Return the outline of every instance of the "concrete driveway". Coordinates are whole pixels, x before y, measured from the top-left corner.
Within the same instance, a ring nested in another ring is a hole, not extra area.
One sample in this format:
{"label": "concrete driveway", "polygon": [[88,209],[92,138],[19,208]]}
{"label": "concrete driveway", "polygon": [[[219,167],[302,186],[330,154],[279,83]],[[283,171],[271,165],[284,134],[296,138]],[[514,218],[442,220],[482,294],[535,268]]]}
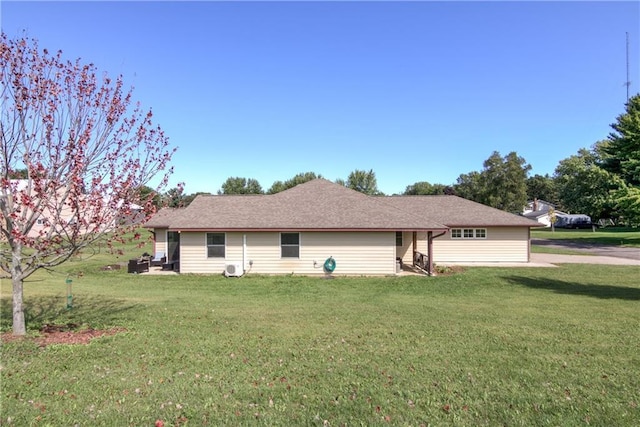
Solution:
{"label": "concrete driveway", "polygon": [[598,245],[568,240],[563,240],[531,239],[531,245],[543,246],[553,248],[566,249],[584,252],[588,254],[608,257],[625,258],[636,260],[640,260],[640,248],[630,247],[614,246]]}
{"label": "concrete driveway", "polygon": [[631,265],[640,266],[640,260],[610,256],[592,255],[567,255],[559,254],[537,253],[531,253],[531,264],[548,264],[552,265],[572,263],[579,264],[596,264],[619,265]]}
{"label": "concrete driveway", "polygon": [[558,254],[536,253],[531,253],[531,262],[556,264],[571,263],[596,264],[621,265],[636,265],[640,266],[640,248],[616,246],[597,245],[580,242],[559,240],[532,239],[531,244],[539,246],[583,252],[586,255],[564,255]]}
{"label": "concrete driveway", "polygon": [[479,266],[502,267],[555,267],[560,264],[592,264],[625,265],[640,266],[640,249],[634,248],[614,246],[592,245],[570,241],[547,240],[539,239],[532,239],[532,245],[544,246],[562,249],[585,252],[585,255],[570,255],[543,253],[531,253],[530,262],[526,263],[518,263],[510,262],[506,263],[496,262],[491,263],[485,262],[449,263],[440,263],[444,265]]}

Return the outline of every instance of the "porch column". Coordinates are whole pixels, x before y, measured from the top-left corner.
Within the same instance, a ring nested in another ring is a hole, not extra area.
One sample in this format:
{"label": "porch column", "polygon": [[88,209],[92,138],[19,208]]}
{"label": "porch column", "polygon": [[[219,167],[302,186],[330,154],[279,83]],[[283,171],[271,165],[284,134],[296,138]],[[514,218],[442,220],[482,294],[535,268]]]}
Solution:
{"label": "porch column", "polygon": [[418,232],[414,231],[412,237],[412,265],[415,266],[416,264],[415,255],[416,250],[417,252],[417,233]]}
{"label": "porch column", "polygon": [[432,248],[433,240],[433,233],[432,231],[428,231],[427,236],[427,242],[428,260],[427,271],[430,276],[432,275],[433,271],[433,252]]}

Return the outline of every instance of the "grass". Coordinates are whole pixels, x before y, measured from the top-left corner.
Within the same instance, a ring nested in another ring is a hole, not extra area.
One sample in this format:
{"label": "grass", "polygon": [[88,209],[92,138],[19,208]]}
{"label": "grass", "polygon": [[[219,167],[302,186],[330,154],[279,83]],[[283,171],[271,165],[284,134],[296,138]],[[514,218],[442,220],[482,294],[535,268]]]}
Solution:
{"label": "grass", "polygon": [[[123,271],[100,271],[101,265],[113,263],[105,253],[89,260],[76,260],[61,267],[58,274],[39,273],[25,287],[31,336],[45,323],[76,323],[95,328],[125,327],[127,332],[96,339],[86,346],[56,345],[40,348],[31,340],[4,343],[0,370],[2,411],[0,425],[60,425],[151,426],[159,419],[167,425],[530,425],[634,425],[640,417],[640,353],[636,350],[640,337],[640,286],[637,267],[569,265],[554,269],[473,268],[456,275],[436,277],[368,278],[243,277],[239,279],[194,275],[166,276],[130,275]],[[0,328],[10,329],[10,288],[2,282]],[[67,311],[65,278],[73,274],[74,308]]]}
{"label": "grass", "polygon": [[636,228],[617,228],[609,227],[597,229],[595,232],[591,230],[578,230],[556,229],[554,232],[549,229],[532,229],[531,233],[531,237],[535,239],[570,240],[590,244],[612,245],[634,247],[640,247],[640,229]]}
{"label": "grass", "polygon": [[558,248],[541,245],[537,245],[531,244],[531,253],[544,253],[555,254],[570,255],[574,255],[589,256],[593,254],[585,251],[568,249],[562,248]]}

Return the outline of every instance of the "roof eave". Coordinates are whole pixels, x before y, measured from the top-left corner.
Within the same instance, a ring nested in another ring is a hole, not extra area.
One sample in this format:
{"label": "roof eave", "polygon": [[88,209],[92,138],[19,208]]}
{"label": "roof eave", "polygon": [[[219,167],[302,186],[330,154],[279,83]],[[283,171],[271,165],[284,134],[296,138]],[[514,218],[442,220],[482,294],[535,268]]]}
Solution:
{"label": "roof eave", "polygon": [[325,228],[299,227],[258,228],[248,228],[212,227],[167,227],[171,231],[200,232],[388,232],[405,231],[409,232],[414,231],[422,231],[426,232],[431,231],[435,232],[439,231],[448,232],[448,227],[411,227],[377,228],[366,227],[362,228],[335,228],[331,227]]}
{"label": "roof eave", "polygon": [[489,228],[495,228],[518,227],[527,228],[538,227],[544,227],[544,224],[539,223],[529,224],[487,224],[483,223],[479,224],[474,224],[464,223],[462,224],[445,224],[450,228],[478,227]]}

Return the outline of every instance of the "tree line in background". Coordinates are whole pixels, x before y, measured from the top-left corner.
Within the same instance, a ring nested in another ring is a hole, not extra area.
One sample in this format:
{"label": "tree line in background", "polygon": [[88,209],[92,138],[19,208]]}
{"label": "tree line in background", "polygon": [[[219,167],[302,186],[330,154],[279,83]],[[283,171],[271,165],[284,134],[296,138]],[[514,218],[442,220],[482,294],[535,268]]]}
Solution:
{"label": "tree line in background", "polygon": [[[461,174],[454,184],[431,183],[424,181],[408,185],[403,195],[455,195],[506,211],[520,213],[529,200],[540,199],[551,203],[559,210],[569,213],[580,213],[589,215],[592,219],[611,218],[623,223],[635,225],[640,224],[640,94],[629,99],[625,110],[611,126],[613,130],[606,139],[596,142],[590,149],[582,148],[574,155],[560,161],[553,175],[528,175],[532,167],[514,151],[503,156],[495,150],[484,162],[482,170]],[[305,171],[286,181],[275,181],[266,192],[256,178],[230,177],[223,184],[217,194],[275,194],[323,175]],[[374,170],[353,170],[345,180],[339,179],[334,182],[369,195],[384,195],[378,188]],[[197,195],[210,193],[183,194],[177,187],[164,194],[164,203],[174,207],[188,205]]]}

